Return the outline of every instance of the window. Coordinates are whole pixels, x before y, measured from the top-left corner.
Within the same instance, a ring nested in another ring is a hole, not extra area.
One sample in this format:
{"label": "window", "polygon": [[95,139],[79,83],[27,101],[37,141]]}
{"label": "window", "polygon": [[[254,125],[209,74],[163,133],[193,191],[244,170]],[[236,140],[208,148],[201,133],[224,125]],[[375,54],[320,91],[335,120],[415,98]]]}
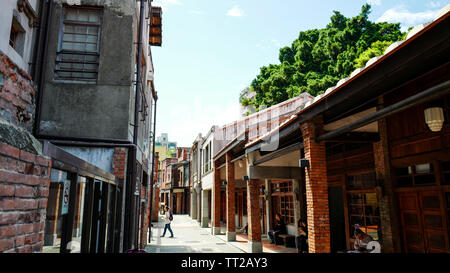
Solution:
{"label": "window", "polygon": [[211,170],[212,169],[211,162],[211,141],[205,148],[203,151],[204,151],[204,169],[203,173],[205,173]]}
{"label": "window", "polygon": [[347,189],[350,190],[354,190],[373,189],[376,185],[376,175],[373,171],[372,173],[361,174],[357,175],[351,175],[347,176]]}
{"label": "window", "polygon": [[62,17],[62,28],[60,34],[60,40],[56,59],[55,78],[60,80],[89,82],[96,82],[98,73],[99,59],[99,46],[101,21],[100,14],[100,9],[74,8],[65,8]]}
{"label": "window", "polygon": [[292,181],[283,180],[281,181],[272,181],[271,185],[272,193],[272,201],[276,203],[279,202],[279,206],[275,205],[276,209],[276,212],[278,212],[284,220],[286,224],[294,224],[294,201],[293,186]]}
{"label": "window", "polygon": [[294,215],[293,196],[291,195],[285,195],[287,196],[282,196],[280,197],[281,213],[280,213],[283,218],[284,219],[286,224],[294,224]]}
{"label": "window", "polygon": [[375,240],[379,240],[380,224],[380,214],[377,199],[376,193],[360,193],[354,194],[352,193],[348,195],[350,226],[350,234],[353,238],[354,236],[355,225],[359,225],[361,230],[365,232],[369,235]]}
{"label": "window", "polygon": [[24,51],[25,37],[25,31],[18,21],[15,16],[13,16],[10,33],[9,44],[19,55],[23,56]]}
{"label": "window", "polygon": [[395,169],[396,179],[396,185],[399,187],[409,187],[427,185],[431,184],[435,184],[436,180],[435,178],[433,164],[429,163],[425,163],[427,164],[422,164]]}

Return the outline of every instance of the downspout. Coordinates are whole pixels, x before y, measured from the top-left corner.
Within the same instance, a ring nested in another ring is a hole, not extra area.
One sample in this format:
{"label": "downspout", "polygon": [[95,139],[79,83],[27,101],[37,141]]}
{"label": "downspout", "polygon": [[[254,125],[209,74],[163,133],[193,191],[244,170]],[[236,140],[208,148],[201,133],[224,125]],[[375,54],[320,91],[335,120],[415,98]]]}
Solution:
{"label": "downspout", "polygon": [[[136,230],[138,215],[135,214],[141,211],[137,209],[136,205],[140,204],[140,182],[139,185],[139,192],[137,204],[133,203],[133,196],[135,192],[136,183],[139,183],[136,181],[137,175],[136,176],[137,166],[137,148],[139,120],[140,96],[140,91],[142,87],[141,82],[142,51],[142,43],[144,11],[145,8],[144,5],[145,0],[140,0],[140,14],[139,21],[138,44],[138,50],[136,74],[136,86],[134,120],[133,143],[135,146],[132,150],[130,161],[131,167],[130,191],[127,195],[128,198],[131,198],[131,203],[134,213],[129,210],[126,210],[132,213],[132,219],[129,219],[128,226],[128,232],[136,233]],[[129,241],[131,250],[138,247],[138,234],[134,234],[136,235],[131,237],[134,241]],[[131,238],[127,235],[128,240]],[[134,192],[132,187],[134,186]]]}
{"label": "downspout", "polygon": [[41,65],[42,58],[42,53],[43,47],[42,43],[44,38],[43,37],[45,28],[43,27],[45,23],[45,19],[47,18],[47,9],[46,2],[44,1],[40,1],[39,12],[38,16],[39,18],[39,23],[37,31],[37,38],[35,42],[37,46],[35,49],[33,57],[33,64],[31,76],[36,85],[38,85],[38,80],[40,73],[41,69],[40,65]]}
{"label": "downspout", "polygon": [[[34,76],[38,77],[37,79],[38,89],[36,101],[35,117],[34,126],[34,132],[35,136],[38,136],[40,129],[40,124],[42,100],[43,93],[44,87],[44,83],[46,72],[47,59],[48,51],[48,45],[50,25],[53,17],[53,7],[54,5],[53,0],[49,0],[47,4],[47,13],[45,14],[44,2],[47,2],[42,0],[42,11],[40,23],[40,30],[38,46],[40,47],[38,50],[36,58],[36,64],[40,63],[36,70]],[[41,40],[44,29],[45,31],[45,37],[43,41]],[[43,29],[44,20],[44,14],[46,18],[45,28]],[[43,54],[41,53],[43,49]]]}
{"label": "downspout", "polygon": [[149,200],[150,204],[149,215],[149,242],[150,244],[151,232],[151,224],[153,204],[152,202],[153,200],[153,194],[154,190],[153,186],[155,167],[155,146],[156,136],[155,132],[156,128],[156,110],[158,96],[155,93],[154,101],[155,100],[154,108],[153,125],[153,129],[152,136],[153,134],[152,153],[152,165],[150,182],[148,184],[149,189],[147,189],[147,193],[150,189],[150,195]]}

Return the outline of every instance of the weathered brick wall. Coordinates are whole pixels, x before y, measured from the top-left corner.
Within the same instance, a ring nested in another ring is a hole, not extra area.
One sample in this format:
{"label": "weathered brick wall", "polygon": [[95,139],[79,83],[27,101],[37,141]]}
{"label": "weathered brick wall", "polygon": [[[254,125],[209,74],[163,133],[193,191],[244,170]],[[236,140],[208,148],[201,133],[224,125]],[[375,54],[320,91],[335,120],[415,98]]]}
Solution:
{"label": "weathered brick wall", "polygon": [[314,253],[327,253],[331,252],[330,235],[330,225],[328,201],[328,191],[325,148],[325,142],[318,143],[315,141],[316,131],[322,128],[321,122],[317,120],[317,123],[305,123],[301,125],[301,130],[304,144],[305,158],[309,160],[310,166],[305,171],[305,178],[307,210],[309,252]]}
{"label": "weathered brick wall", "polygon": [[44,157],[32,154],[0,142],[0,252],[7,253],[13,253],[17,252],[22,253],[41,252],[44,241],[44,229],[46,212],[50,181],[49,177],[51,165],[51,159]]}
{"label": "weathered brick wall", "polygon": [[15,64],[5,55],[0,50],[0,77],[3,77],[3,85],[0,85],[0,118],[12,124],[25,129],[31,132],[33,125],[33,119],[35,111],[35,106],[34,102],[35,90],[30,75]]}
{"label": "weathered brick wall", "polygon": [[127,148],[115,148],[113,158],[113,174],[117,177],[121,179],[124,179],[126,174],[127,154]]}
{"label": "weathered brick wall", "polygon": [[0,51],[0,192],[0,253],[19,253],[41,252],[44,244],[44,230],[49,191],[51,162],[49,158],[38,155],[41,148],[38,142],[31,134],[35,109],[34,99],[35,89],[31,78],[25,71],[21,69]]}

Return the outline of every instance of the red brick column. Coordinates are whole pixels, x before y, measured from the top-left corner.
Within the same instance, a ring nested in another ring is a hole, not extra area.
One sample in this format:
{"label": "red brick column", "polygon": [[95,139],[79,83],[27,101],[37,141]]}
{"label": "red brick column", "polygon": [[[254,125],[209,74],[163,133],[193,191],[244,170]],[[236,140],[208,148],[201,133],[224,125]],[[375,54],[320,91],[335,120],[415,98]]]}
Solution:
{"label": "red brick column", "polygon": [[235,191],[235,180],[234,163],[231,163],[232,157],[230,153],[226,153],[226,179],[227,183],[226,192],[226,211],[227,231],[226,235],[228,241],[235,241],[236,239],[235,210],[236,212]]}
{"label": "red brick column", "polygon": [[331,253],[330,236],[329,208],[328,205],[328,190],[326,165],[325,142],[316,143],[315,138],[315,131],[322,129],[322,123],[319,121],[315,123],[305,123],[301,125],[301,129],[303,137],[305,157],[309,161],[310,167],[305,169],[307,208],[308,233],[309,249],[309,253]]}
{"label": "red brick column", "polygon": [[41,252],[44,244],[44,230],[48,200],[50,181],[51,162],[49,158],[29,153],[6,144],[0,142],[0,253],[22,253]]}
{"label": "red brick column", "polygon": [[152,221],[158,221],[158,216],[160,209],[160,189],[157,187],[155,187],[153,197],[154,197],[154,201],[152,209]]}
{"label": "red brick column", "polygon": [[220,210],[220,170],[217,169],[216,165],[214,169],[214,174],[213,195],[213,202],[212,206],[213,208],[213,220],[212,227],[213,234],[220,234],[220,217],[221,219]]}
{"label": "red brick column", "polygon": [[247,184],[247,203],[248,225],[248,253],[262,253],[261,227],[261,218],[259,204],[259,179],[250,179]]}

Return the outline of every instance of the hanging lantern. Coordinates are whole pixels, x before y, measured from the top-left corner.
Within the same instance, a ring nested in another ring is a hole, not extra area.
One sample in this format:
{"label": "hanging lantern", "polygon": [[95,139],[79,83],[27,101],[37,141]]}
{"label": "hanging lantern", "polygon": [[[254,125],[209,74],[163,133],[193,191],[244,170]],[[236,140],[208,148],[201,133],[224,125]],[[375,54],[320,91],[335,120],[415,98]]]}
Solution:
{"label": "hanging lantern", "polygon": [[427,124],[431,131],[436,132],[440,131],[442,128],[444,120],[443,109],[440,107],[431,107],[433,108],[428,108],[424,110],[425,120]]}

